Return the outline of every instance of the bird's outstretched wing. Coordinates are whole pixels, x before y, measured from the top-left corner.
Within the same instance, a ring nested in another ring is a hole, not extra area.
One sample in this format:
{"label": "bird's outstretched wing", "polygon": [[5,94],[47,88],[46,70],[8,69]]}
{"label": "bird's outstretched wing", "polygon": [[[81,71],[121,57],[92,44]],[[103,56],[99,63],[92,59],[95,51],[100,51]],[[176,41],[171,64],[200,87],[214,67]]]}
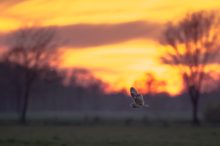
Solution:
{"label": "bird's outstretched wing", "polygon": [[136,99],[138,95],[138,93],[134,87],[131,87],[130,89],[130,93],[133,98]]}
{"label": "bird's outstretched wing", "polygon": [[145,107],[149,107],[149,105],[145,104],[143,96],[137,92],[137,90],[133,87],[130,88],[130,93],[134,101],[131,105],[132,108],[138,108]]}

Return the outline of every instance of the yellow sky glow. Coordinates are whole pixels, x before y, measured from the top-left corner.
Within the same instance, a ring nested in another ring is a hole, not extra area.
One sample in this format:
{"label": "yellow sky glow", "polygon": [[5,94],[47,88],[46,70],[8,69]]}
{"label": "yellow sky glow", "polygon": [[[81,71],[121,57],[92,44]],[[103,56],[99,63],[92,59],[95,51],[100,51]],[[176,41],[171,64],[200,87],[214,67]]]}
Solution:
{"label": "yellow sky glow", "polygon": [[[186,0],[182,1],[178,0],[116,0],[32,0],[26,1],[10,0],[8,1],[0,2],[0,7],[2,11],[0,15],[0,32],[8,32],[16,29],[20,27],[35,24],[46,26],[52,25],[61,26],[76,24],[116,24],[137,21],[143,21],[165,23],[169,21],[174,21],[183,16],[186,12],[204,9],[213,9],[215,10],[220,8],[220,1],[204,0]],[[179,93],[182,87],[177,71],[167,66],[163,65],[159,62],[159,58],[163,55],[163,48],[155,42],[141,39],[137,39],[124,42],[80,49],[81,48],[63,48],[64,52],[61,56],[63,60],[62,68],[74,67],[75,66],[88,68],[98,77],[111,84],[112,88],[117,90],[124,88],[128,89],[139,78],[146,72],[153,72],[158,79],[164,80],[168,83],[166,89],[168,93],[174,95]]]}

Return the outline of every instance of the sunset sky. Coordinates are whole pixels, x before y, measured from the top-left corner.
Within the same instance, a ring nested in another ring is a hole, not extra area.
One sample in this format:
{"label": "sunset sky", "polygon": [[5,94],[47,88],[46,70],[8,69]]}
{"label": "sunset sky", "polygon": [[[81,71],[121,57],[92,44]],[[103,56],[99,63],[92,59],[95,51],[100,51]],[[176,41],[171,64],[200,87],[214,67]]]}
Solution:
{"label": "sunset sky", "polygon": [[146,72],[153,73],[158,80],[164,80],[167,85],[164,90],[173,95],[177,94],[181,91],[182,84],[177,71],[171,67],[162,64],[159,59],[164,53],[164,47],[159,44],[160,34],[163,29],[165,24],[170,21],[176,21],[184,16],[188,12],[200,10],[216,10],[220,8],[220,0],[183,0],[185,1],[177,0],[0,0],[0,32],[3,34],[17,29],[24,26],[39,25],[43,27],[50,26],[59,26],[58,32],[65,42],[61,48],[63,53],[61,55],[63,61],[59,68],[67,68],[80,67],[88,69],[97,77],[110,84],[112,90],[129,89],[129,87],[134,85],[134,82],[143,78]]}

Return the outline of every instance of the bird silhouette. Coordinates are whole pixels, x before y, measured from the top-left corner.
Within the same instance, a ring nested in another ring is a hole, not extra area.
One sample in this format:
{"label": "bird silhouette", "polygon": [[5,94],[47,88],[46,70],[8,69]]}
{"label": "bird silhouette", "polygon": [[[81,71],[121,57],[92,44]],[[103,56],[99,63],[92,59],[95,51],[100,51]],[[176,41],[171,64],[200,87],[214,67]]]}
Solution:
{"label": "bird silhouette", "polygon": [[131,102],[131,107],[134,108],[148,107],[150,106],[145,104],[143,96],[137,92],[137,90],[133,87],[131,87],[130,90],[131,97],[132,97],[134,102],[132,104]]}

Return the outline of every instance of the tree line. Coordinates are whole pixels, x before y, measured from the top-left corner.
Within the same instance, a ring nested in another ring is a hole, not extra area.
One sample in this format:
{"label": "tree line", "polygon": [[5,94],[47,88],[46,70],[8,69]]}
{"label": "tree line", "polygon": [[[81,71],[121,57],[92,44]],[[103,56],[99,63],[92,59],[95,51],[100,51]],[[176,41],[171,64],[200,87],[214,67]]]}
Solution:
{"label": "tree line", "polygon": [[[219,19],[214,12],[200,11],[199,12],[189,13],[182,19],[177,22],[172,22],[168,23],[164,31],[161,33],[162,35],[160,42],[168,52],[161,57],[161,62],[164,64],[171,65],[179,70],[184,82],[185,89],[188,93],[190,101],[192,105],[192,123],[198,126],[199,122],[198,114],[199,102],[201,94],[204,90],[204,86],[209,78],[213,77],[213,73],[209,69],[210,65],[219,63],[220,41],[219,38]],[[60,63],[59,56],[59,45],[56,41],[56,30],[49,27],[45,28],[37,27],[28,27],[26,28],[22,28],[10,33],[5,37],[4,44],[6,49],[4,53],[1,53],[1,57],[2,71],[8,67],[12,70],[11,74],[14,74],[7,80],[10,80],[19,100],[20,114],[20,120],[22,123],[26,123],[26,118],[30,97],[31,91],[34,86],[34,84],[38,79],[46,81],[53,81],[63,77],[61,72],[57,70],[56,66]],[[89,84],[93,87],[91,92],[97,91],[101,93],[107,85],[95,78],[90,78],[89,82],[94,84]],[[89,90],[86,86],[77,86],[79,93],[82,88]],[[146,82],[146,87],[152,87],[152,82]],[[76,82],[80,80],[76,78],[72,78],[72,82]],[[80,99],[80,94],[78,96]]]}

